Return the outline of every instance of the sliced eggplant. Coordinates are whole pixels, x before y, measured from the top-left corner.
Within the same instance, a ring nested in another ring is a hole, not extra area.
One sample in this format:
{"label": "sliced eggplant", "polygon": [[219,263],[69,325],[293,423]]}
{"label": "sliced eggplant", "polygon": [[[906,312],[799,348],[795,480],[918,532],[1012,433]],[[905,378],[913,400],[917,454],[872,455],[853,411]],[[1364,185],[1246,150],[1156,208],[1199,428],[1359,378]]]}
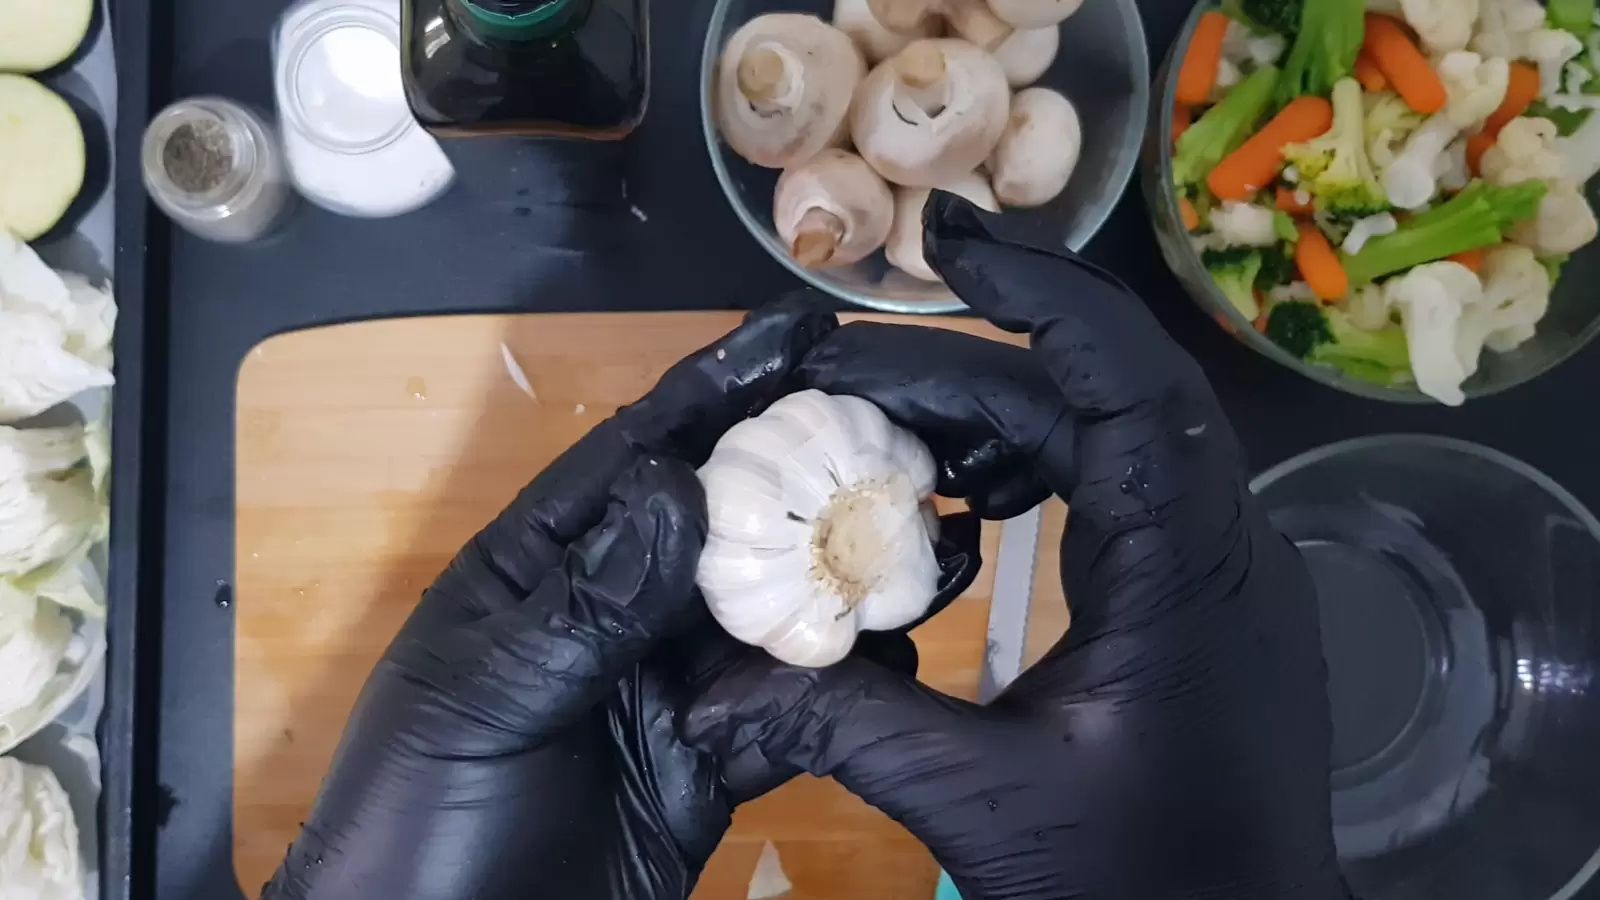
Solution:
{"label": "sliced eggplant", "polygon": [[0,74],[0,228],[5,228],[26,241],[33,241],[56,229],[84,190],[87,160],[86,136],[78,111],[62,96],[27,76]]}
{"label": "sliced eggplant", "polygon": [[85,42],[97,18],[99,0],[0,0],[0,72],[35,73],[55,68],[72,57]]}

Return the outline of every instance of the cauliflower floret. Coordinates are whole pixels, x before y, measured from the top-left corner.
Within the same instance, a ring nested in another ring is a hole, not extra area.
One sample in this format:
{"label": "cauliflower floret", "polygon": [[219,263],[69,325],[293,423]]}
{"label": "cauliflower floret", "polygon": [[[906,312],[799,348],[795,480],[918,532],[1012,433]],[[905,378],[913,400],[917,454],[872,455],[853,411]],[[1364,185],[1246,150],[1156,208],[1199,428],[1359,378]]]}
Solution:
{"label": "cauliflower floret", "polygon": [[1466,156],[1466,138],[1459,138],[1449,145],[1444,152],[1435,158],[1434,174],[1440,187],[1449,191],[1460,191],[1471,181],[1471,175]]}
{"label": "cauliflower floret", "polygon": [[1383,186],[1391,203],[1403,209],[1417,209],[1427,203],[1436,193],[1436,180],[1439,163],[1437,159],[1460,133],[1462,129],[1441,112],[1430,117],[1408,137],[1402,150],[1384,171]]}
{"label": "cauliflower floret", "polygon": [[1476,349],[1486,345],[1497,352],[1509,352],[1533,336],[1537,324],[1547,312],[1552,284],[1548,271],[1538,260],[1531,249],[1513,244],[1505,244],[1490,250],[1485,256],[1480,274],[1483,284],[1483,296],[1481,302],[1465,310],[1458,338],[1458,350],[1471,353],[1472,365],[1468,371],[1469,376],[1475,371],[1478,355]]}
{"label": "cauliflower floret", "polygon": [[1241,81],[1242,75],[1240,68],[1224,56],[1219,57],[1212,89],[1209,96],[1210,102],[1214,103],[1219,101],[1229,91]]}
{"label": "cauliflower floret", "polygon": [[1437,63],[1436,70],[1445,86],[1447,99],[1443,112],[1456,125],[1467,128],[1481,123],[1499,106],[1506,94],[1509,81],[1509,61],[1504,58],[1484,58],[1470,51],[1453,51],[1445,54]]}
{"label": "cauliflower floret", "polygon": [[1328,132],[1307,142],[1290,144],[1284,148],[1284,158],[1298,169],[1302,186],[1308,188],[1322,210],[1347,215],[1367,215],[1382,211],[1388,205],[1367,155],[1364,128],[1364,107],[1360,85],[1354,78],[1345,78],[1336,82],[1332,90],[1333,124]]}
{"label": "cauliflower floret", "polygon": [[1383,288],[1379,285],[1370,283],[1364,285],[1352,286],[1346,296],[1339,301],[1338,306],[1344,310],[1350,323],[1357,328],[1368,331],[1377,331],[1385,327],[1390,323],[1389,310],[1383,295]]}
{"label": "cauliflower floret", "polygon": [[1595,175],[1600,173],[1600,116],[1590,115],[1571,135],[1554,141],[1555,150],[1563,157],[1563,173],[1569,178],[1579,183],[1585,183]]}
{"label": "cauliflower floret", "polygon": [[1540,203],[1537,215],[1532,219],[1519,222],[1512,226],[1509,236],[1512,241],[1532,249],[1539,257],[1551,257],[1571,253],[1595,239],[1600,226],[1593,211],[1577,185],[1565,180],[1549,182],[1549,188]]}
{"label": "cauliflower floret", "polygon": [[1364,95],[1366,146],[1371,163],[1381,171],[1385,170],[1394,160],[1396,153],[1395,147],[1422,123],[1423,117],[1411,109],[1397,93],[1390,91]]}
{"label": "cauliflower floret", "polygon": [[1274,303],[1278,303],[1294,301],[1319,301],[1315,292],[1306,281],[1293,281],[1286,284],[1275,286],[1267,291],[1268,298]]}
{"label": "cauliflower floret", "polygon": [[1561,92],[1561,77],[1564,66],[1583,52],[1583,42],[1578,38],[1565,30],[1540,28],[1527,34],[1523,54],[1537,64],[1540,76],[1540,97],[1548,97]]}
{"label": "cauliflower floret", "polygon": [[1387,304],[1400,310],[1415,381],[1419,390],[1446,405],[1461,406],[1465,398],[1461,385],[1469,375],[1469,365],[1458,350],[1458,333],[1464,308],[1480,302],[1483,289],[1478,277],[1464,266],[1453,262],[1437,262],[1419,266],[1384,283],[1384,298]]}
{"label": "cauliflower floret", "polygon": [[1480,173],[1485,180],[1496,186],[1508,186],[1530,180],[1552,181],[1564,177],[1564,161],[1554,142],[1558,134],[1556,125],[1548,119],[1534,117],[1519,117],[1513,119],[1502,128],[1493,145],[1484,151],[1479,164]]}
{"label": "cauliflower floret", "polygon": [[1257,35],[1247,26],[1237,20],[1230,19],[1225,31],[1222,47],[1222,57],[1240,68],[1254,68],[1275,63],[1283,54],[1287,43],[1284,37],[1275,34]]}
{"label": "cauliflower floret", "polygon": [[1212,211],[1209,220],[1214,233],[1224,246],[1245,246],[1262,247],[1274,245],[1278,240],[1274,225],[1274,210],[1251,203],[1234,201],[1224,201],[1220,208]]}
{"label": "cauliflower floret", "polygon": [[1398,229],[1398,221],[1388,212],[1360,218],[1352,224],[1340,248],[1346,254],[1357,254],[1370,238],[1393,233]]}
{"label": "cauliflower floret", "polygon": [[1546,20],[1545,10],[1539,0],[1481,0],[1479,29],[1470,42],[1471,49],[1487,57],[1518,59],[1528,55],[1526,48],[1529,36],[1534,32],[1542,29]]}
{"label": "cauliflower floret", "polygon": [[1431,54],[1463,49],[1467,46],[1480,13],[1479,0],[1401,0],[1402,17],[1417,33],[1425,49]]}

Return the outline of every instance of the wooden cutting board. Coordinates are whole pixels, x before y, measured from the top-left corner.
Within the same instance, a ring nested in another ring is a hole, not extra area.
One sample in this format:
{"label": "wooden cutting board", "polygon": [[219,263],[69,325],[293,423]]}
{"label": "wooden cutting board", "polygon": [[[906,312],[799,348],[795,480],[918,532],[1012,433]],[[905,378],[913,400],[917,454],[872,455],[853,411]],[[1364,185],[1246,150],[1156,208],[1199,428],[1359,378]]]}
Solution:
{"label": "wooden cutting board", "polygon": [[[275,337],[252,350],[241,368],[237,399],[234,863],[240,883],[251,897],[269,877],[305,819],[351,706],[368,672],[425,588],[466,540],[497,513],[529,479],[591,427],[647,390],[669,365],[737,325],[738,312],[489,316],[392,320],[336,326]],[[930,900],[938,870],[925,850],[896,824],[828,781],[803,778],[737,811],[734,828],[705,872],[695,900],[743,900],[761,845],[773,841],[796,888],[792,900]],[[993,567],[989,566],[969,592],[917,633],[924,681],[957,696],[974,697],[982,664]],[[1067,621],[1054,564],[1065,509],[1056,503],[1044,516],[1040,564],[1028,641],[1030,661],[1060,635]],[[1015,343],[1017,338],[968,319],[916,318],[914,322],[969,331]],[[536,399],[515,385],[503,360],[502,343],[528,374]],[[993,560],[999,525],[985,532],[985,560]]]}

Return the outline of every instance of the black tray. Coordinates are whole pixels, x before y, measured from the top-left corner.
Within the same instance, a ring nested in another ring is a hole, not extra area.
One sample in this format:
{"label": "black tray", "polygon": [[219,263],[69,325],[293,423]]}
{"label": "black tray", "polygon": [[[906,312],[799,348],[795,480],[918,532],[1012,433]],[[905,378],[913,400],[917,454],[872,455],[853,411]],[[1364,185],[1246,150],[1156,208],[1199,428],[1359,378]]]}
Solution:
{"label": "black tray", "polygon": [[[251,346],[274,333],[343,320],[444,312],[739,308],[757,305],[796,283],[747,236],[719,194],[698,125],[698,57],[713,0],[657,3],[653,26],[653,94],[646,124],[626,143],[596,146],[496,138],[449,144],[461,181],[436,205],[400,219],[358,222],[304,207],[285,231],[265,243],[241,248],[208,244],[177,231],[142,205],[137,163],[139,129],[154,109],[180,96],[213,92],[271,108],[268,29],[289,0],[116,0],[113,18],[122,68],[117,266],[124,312],[118,336],[117,482],[112,593],[111,712],[107,722],[106,898],[155,896],[165,900],[223,900],[241,895],[231,865],[234,379],[238,365]],[[1137,188],[1130,191],[1088,252],[1141,292],[1169,330],[1206,366],[1259,470],[1318,444],[1375,432],[1428,432],[1458,436],[1501,449],[1549,473],[1593,507],[1600,507],[1600,468],[1569,417],[1586,413],[1600,380],[1600,350],[1593,350],[1530,385],[1453,410],[1383,404],[1344,395],[1292,374],[1232,342],[1192,304],[1161,263]],[[1146,0],[1143,7],[1153,58],[1160,60],[1188,10],[1189,0]]]}

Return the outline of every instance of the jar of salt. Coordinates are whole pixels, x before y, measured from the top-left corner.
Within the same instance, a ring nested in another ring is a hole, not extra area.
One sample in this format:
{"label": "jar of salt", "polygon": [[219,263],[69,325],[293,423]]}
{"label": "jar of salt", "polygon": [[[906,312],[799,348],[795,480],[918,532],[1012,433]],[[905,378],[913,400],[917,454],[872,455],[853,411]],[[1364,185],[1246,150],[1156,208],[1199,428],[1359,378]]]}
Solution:
{"label": "jar of salt", "polygon": [[175,223],[204,239],[233,243],[252,241],[270,232],[292,209],[294,200],[275,131],[267,121],[247,107],[219,97],[193,97],[173,104],[157,114],[146,130],[142,148],[143,181],[152,199]]}

